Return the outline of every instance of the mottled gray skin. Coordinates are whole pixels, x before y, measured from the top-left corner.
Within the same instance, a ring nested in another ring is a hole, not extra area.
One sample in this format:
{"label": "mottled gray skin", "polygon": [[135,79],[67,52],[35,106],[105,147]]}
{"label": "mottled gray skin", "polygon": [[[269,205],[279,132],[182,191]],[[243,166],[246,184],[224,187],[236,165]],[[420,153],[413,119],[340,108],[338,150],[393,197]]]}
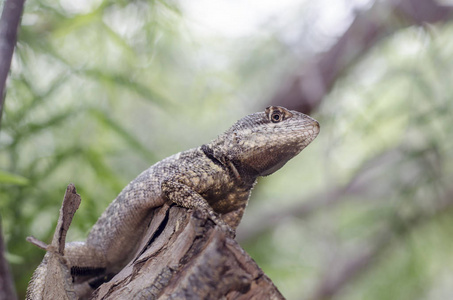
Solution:
{"label": "mottled gray skin", "polygon": [[[319,134],[319,125],[317,121],[301,113],[288,110],[282,107],[270,106],[265,111],[248,115],[237,122],[227,131],[208,144],[173,155],[153,165],[128,184],[101,216],[90,232],[85,243],[80,242],[67,244],[65,255],[72,269],[73,275],[77,275],[78,271],[93,268],[101,268],[104,273],[116,273],[131,259],[135,249],[147,226],[146,220],[152,210],[168,201],[184,207],[204,210],[214,222],[227,231],[234,231],[241,219],[257,177],[269,175],[277,170],[306,147]],[[76,284],[76,290],[84,294],[89,286],[85,283]]]}

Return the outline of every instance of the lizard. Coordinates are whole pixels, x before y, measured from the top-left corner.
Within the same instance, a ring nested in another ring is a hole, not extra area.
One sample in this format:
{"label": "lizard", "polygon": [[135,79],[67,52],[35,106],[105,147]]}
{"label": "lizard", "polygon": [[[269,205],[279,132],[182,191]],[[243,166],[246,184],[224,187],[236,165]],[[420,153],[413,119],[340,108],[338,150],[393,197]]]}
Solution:
{"label": "lizard", "polygon": [[[75,282],[75,290],[79,297],[89,295],[97,286],[99,280],[76,280],[86,275],[96,275],[101,277],[106,274],[117,274],[131,259],[135,249],[148,224],[147,218],[152,210],[166,203],[173,203],[185,208],[202,210],[215,223],[234,237],[234,233],[242,218],[252,190],[258,177],[270,175],[279,169],[311,143],[319,133],[320,127],[316,120],[302,113],[277,106],[269,106],[263,111],[248,115],[238,121],[222,134],[207,144],[172,155],[151,166],[128,184],[102,214],[89,233],[85,242],[71,242],[66,244],[64,255]],[[30,291],[30,284],[26,295],[35,295],[34,291]],[[46,266],[40,266],[41,271]]]}

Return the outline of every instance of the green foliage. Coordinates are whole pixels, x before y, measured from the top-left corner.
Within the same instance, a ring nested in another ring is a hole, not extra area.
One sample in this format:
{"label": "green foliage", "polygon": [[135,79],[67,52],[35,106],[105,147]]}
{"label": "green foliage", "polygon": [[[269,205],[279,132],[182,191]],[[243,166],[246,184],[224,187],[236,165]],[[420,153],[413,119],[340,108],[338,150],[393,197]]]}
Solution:
{"label": "green foliage", "polygon": [[[107,205],[129,181],[154,162],[174,153],[208,141],[242,115],[264,107],[269,96],[282,82],[282,76],[300,65],[293,47],[281,40],[282,32],[270,25],[264,35],[235,39],[202,37],[190,32],[182,9],[176,3],[164,1],[40,1],[27,2],[8,88],[0,137],[0,209],[8,254],[19,294],[22,298],[29,279],[44,253],[24,241],[29,234],[48,242],[51,238],[66,185],[73,182],[83,199],[70,230],[68,240],[82,240]],[[402,30],[381,43],[339,79],[315,116],[321,123],[321,134],[314,143],[283,169],[257,185],[240,230],[248,230],[248,221],[266,225],[266,213],[288,209],[277,226],[243,244],[246,249],[289,299],[307,297],[329,276],[367,249],[377,249],[369,266],[351,280],[335,299],[418,299],[451,295],[449,276],[452,218],[447,198],[453,173],[453,147],[451,133],[453,63],[452,25]],[[387,243],[378,243],[385,236]]]}
{"label": "green foliage", "polygon": [[[102,212],[128,182],[154,162],[174,153],[197,145],[213,138],[239,117],[251,111],[243,105],[236,105],[245,92],[236,89],[238,83],[246,85],[247,80],[239,79],[240,73],[220,70],[204,62],[198,54],[203,45],[194,43],[192,37],[186,33],[184,20],[177,4],[166,1],[88,1],[82,2],[41,0],[27,3],[11,73],[0,136],[0,209],[8,251],[7,256],[12,266],[19,296],[23,298],[28,281],[43,255],[42,251],[25,242],[26,236],[33,235],[44,241],[49,241],[52,236],[63,194],[68,183],[74,183],[82,197],[82,203],[68,234],[68,240],[82,240]],[[236,62],[232,56],[231,65]]]}
{"label": "green foliage", "polygon": [[22,176],[17,175],[2,171],[0,171],[0,184],[4,184],[21,185],[27,185],[28,183],[28,179]]}

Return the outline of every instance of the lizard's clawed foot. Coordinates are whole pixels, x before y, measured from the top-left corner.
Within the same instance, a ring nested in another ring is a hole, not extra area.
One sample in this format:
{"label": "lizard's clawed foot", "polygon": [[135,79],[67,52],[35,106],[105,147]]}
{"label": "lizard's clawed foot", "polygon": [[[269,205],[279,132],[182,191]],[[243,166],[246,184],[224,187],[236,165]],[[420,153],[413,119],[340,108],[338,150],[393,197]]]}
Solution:
{"label": "lizard's clawed foot", "polygon": [[234,229],[229,225],[217,214],[212,210],[208,210],[208,215],[211,220],[225,233],[227,237],[234,239],[236,235],[236,233]]}
{"label": "lizard's clawed foot", "polygon": [[226,224],[222,224],[224,225],[219,225],[219,226],[224,233],[225,233],[227,237],[234,239],[236,235],[236,231],[228,225]]}

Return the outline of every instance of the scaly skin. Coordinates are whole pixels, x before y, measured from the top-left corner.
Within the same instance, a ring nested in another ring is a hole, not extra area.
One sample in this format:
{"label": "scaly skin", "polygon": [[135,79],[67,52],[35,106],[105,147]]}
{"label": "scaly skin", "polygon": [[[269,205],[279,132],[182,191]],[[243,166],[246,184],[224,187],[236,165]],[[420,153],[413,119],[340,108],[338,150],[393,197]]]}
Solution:
{"label": "scaly skin", "polygon": [[[272,174],[306,147],[319,134],[319,123],[310,117],[298,112],[275,106],[270,106],[265,111],[249,115],[236,122],[230,129],[209,143],[171,156],[153,165],[128,184],[101,216],[90,232],[86,242],[67,243],[65,256],[69,263],[73,275],[117,273],[130,259],[147,225],[145,220],[152,210],[163,205],[167,200],[183,207],[204,210],[214,222],[231,233],[239,224],[248,201],[250,193],[258,177]],[[92,291],[85,277],[81,282],[76,281],[76,290],[81,295]]]}

